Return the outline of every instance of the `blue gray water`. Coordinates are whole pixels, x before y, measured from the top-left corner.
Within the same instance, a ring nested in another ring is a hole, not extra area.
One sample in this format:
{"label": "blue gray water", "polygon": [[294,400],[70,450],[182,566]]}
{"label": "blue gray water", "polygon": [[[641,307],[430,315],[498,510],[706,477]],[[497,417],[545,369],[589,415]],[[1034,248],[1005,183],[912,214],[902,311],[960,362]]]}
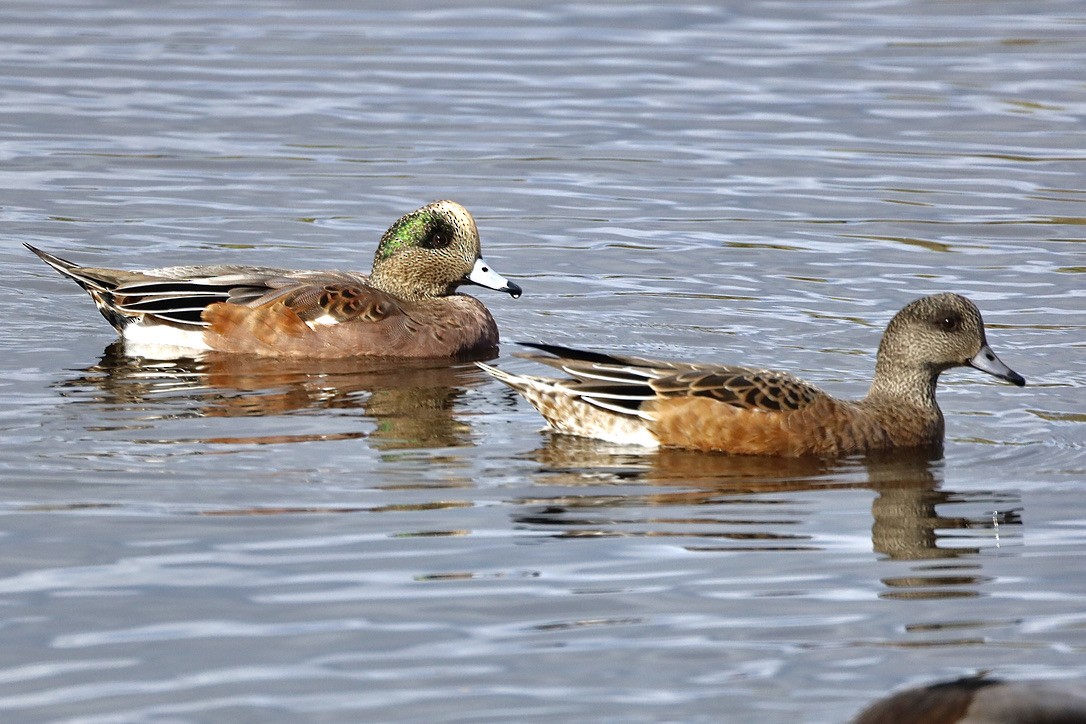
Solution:
{"label": "blue gray water", "polygon": [[[514,5],[257,0],[247,3],[7,2],[0,7],[0,312],[0,720],[70,722],[520,720],[837,722],[895,688],[987,670],[1007,678],[1086,679],[1086,361],[1086,215],[1086,18],[1080,2],[963,2],[541,3]],[[658,356],[787,368],[844,396],[864,393],[881,328],[901,305],[926,292],[957,290],[981,305],[995,351],[1030,382],[1022,390],[965,369],[946,374],[939,393],[949,429],[943,456],[898,455],[818,464],[637,451],[548,435],[529,406],[470,365],[287,364],[240,360],[157,362],[126,358],[84,294],[23,250],[24,241],[85,263],[143,268],[186,263],[255,263],[286,267],[367,269],[379,233],[398,216],[436,198],[455,198],[475,213],[489,262],[526,289],[520,301],[480,289],[506,339],[499,364],[526,371],[512,340],[543,340]]]}

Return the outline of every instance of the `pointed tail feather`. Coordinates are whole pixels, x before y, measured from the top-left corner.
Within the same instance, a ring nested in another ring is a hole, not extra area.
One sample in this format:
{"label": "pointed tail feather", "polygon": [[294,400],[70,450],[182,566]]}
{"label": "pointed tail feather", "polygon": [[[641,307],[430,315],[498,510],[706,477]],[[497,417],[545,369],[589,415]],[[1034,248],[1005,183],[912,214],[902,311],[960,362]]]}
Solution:
{"label": "pointed tail feather", "polygon": [[105,291],[110,291],[102,282],[82,273],[79,265],[44,251],[24,242],[24,246],[36,255],[44,262],[64,276],[70,278],[86,290]]}
{"label": "pointed tail feather", "polygon": [[475,362],[476,366],[495,378],[509,386],[515,390],[522,391],[527,388],[524,381],[518,376],[508,373],[503,370],[481,362]]}

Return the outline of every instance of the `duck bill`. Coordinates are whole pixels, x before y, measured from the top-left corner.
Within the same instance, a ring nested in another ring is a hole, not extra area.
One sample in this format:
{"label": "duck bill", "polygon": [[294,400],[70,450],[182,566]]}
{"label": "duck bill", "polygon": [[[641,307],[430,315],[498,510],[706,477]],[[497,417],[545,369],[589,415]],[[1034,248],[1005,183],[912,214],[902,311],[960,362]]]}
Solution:
{"label": "duck bill", "polygon": [[495,290],[508,293],[514,298],[520,298],[522,291],[519,285],[509,281],[493,270],[482,258],[477,259],[471,272],[466,278],[467,282]]}
{"label": "duck bill", "polygon": [[987,345],[983,345],[980,350],[968,363],[968,365],[1018,386],[1024,386],[1026,382],[1024,378],[1004,364]]}

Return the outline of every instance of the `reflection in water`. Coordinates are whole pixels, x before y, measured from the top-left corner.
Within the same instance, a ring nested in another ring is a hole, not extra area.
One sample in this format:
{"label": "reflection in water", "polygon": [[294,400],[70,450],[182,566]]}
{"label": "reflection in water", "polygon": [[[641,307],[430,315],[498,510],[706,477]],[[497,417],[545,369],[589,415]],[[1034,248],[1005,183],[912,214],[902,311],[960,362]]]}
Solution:
{"label": "reflection in water", "polygon": [[[1020,526],[1021,518],[1018,498],[1004,494],[974,493],[969,496],[929,488],[882,487],[872,507],[873,518],[872,534],[874,549],[894,559],[915,561],[958,559],[979,553],[980,547],[976,545],[957,545],[958,538],[976,542],[975,534],[979,529],[989,539],[1001,543],[1000,536],[1017,537],[1020,532],[1007,526]],[[910,599],[953,598],[979,595],[975,588],[992,579],[979,573],[981,565],[960,560],[955,562],[927,563],[916,567],[912,575],[883,578],[883,582],[889,590],[881,594],[885,598]],[[936,506],[976,502],[1009,507],[990,509],[980,516],[941,516]]]}
{"label": "reflection in water", "polygon": [[[900,450],[844,460],[758,458],[707,454],[678,450],[643,452],[569,436],[549,435],[547,445],[531,454],[540,466],[540,484],[558,488],[560,492],[517,501],[524,507],[515,520],[525,526],[555,530],[562,537],[609,536],[670,536],[713,541],[709,544],[688,544],[687,551],[820,550],[821,544],[800,532],[806,515],[801,500],[790,493],[829,489],[867,489],[877,493],[872,503],[871,543],[874,550],[891,560],[921,561],[911,575],[883,578],[884,598],[934,598],[978,595],[975,588],[989,579],[979,573],[980,564],[972,558],[985,546],[1020,536],[1020,500],[1015,495],[984,492],[956,493],[938,489],[943,465],[937,454]],[[941,515],[940,507],[949,505],[981,507],[979,515]]]}
{"label": "reflection in water", "polygon": [[443,360],[385,360],[366,358],[335,360],[273,359],[211,353],[198,359],[150,360],[125,355],[121,341],[110,345],[99,362],[57,386],[81,392],[75,402],[142,412],[137,421],[129,418],[120,423],[120,429],[139,429],[152,420],[197,417],[259,417],[285,415],[314,410],[356,410],[374,419],[377,427],[370,433],[326,433],[204,438],[195,442],[267,444],[358,437],[366,437],[374,447],[384,450],[464,446],[471,444],[468,426],[454,418],[454,406],[467,387],[482,383],[482,373],[466,361],[453,363]]}

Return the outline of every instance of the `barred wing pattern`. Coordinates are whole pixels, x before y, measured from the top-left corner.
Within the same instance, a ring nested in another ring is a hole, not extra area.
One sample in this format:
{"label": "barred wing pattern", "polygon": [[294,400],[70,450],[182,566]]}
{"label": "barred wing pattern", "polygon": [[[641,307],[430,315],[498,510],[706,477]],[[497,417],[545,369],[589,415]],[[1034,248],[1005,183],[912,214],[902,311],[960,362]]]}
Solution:
{"label": "barred wing pattern", "polygon": [[653,419],[652,413],[644,408],[644,402],[665,398],[702,397],[712,399],[740,409],[782,412],[801,410],[824,394],[811,385],[786,373],[740,367],[693,363],[670,362],[584,351],[548,344],[522,343],[527,346],[555,356],[528,355],[531,359],[562,370],[574,378],[563,386],[582,400],[599,408],[624,415],[634,415],[647,420]]}

